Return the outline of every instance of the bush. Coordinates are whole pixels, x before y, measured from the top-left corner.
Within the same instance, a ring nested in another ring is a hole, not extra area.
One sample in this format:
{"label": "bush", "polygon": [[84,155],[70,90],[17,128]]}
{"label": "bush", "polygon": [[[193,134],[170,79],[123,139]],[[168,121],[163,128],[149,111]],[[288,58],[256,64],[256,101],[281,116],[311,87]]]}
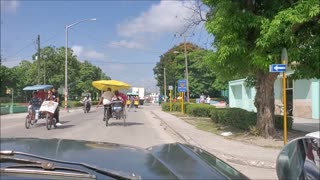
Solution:
{"label": "bush", "polygon": [[197,117],[210,117],[211,110],[215,108],[216,107],[206,104],[191,104],[187,106],[186,113],[189,115]]}
{"label": "bush", "polygon": [[196,99],[190,98],[190,103],[196,103]]}
{"label": "bush", "polygon": [[210,116],[213,121],[217,123],[220,123],[226,125],[230,125],[230,126],[245,130],[249,130],[250,125],[251,126],[254,126],[256,123],[256,117],[255,113],[251,112],[238,108],[216,108],[216,109],[210,111],[211,116]]}
{"label": "bush", "polygon": [[[216,109],[211,109],[210,116],[210,117],[214,122],[219,123],[226,125],[230,125],[230,126],[245,130],[254,130],[250,127],[256,126],[257,119],[257,115],[255,112],[251,112],[238,108],[214,108]],[[283,116],[277,115],[275,117],[275,128],[279,129],[283,129]],[[291,117],[288,117],[287,127],[289,131],[292,127],[293,121]]]}
{"label": "bush", "polygon": [[[176,111],[181,112],[181,103],[179,102],[175,102],[173,103],[172,104],[172,111]],[[162,103],[162,110],[165,111],[170,111],[170,103],[166,102],[167,103]],[[188,103],[184,103],[184,107],[185,111],[186,109],[190,104]]]}
{"label": "bush", "polygon": [[[279,129],[283,129],[284,125],[283,116],[281,115],[275,115],[275,128]],[[290,130],[292,129],[293,122],[293,118],[291,117],[287,117],[287,129]]]}

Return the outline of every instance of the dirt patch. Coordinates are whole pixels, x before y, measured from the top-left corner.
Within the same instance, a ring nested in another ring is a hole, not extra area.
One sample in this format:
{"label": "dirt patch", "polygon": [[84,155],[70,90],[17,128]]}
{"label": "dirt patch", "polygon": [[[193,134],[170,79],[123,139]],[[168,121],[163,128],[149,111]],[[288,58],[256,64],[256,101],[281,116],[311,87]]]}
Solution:
{"label": "dirt patch", "polygon": [[[170,113],[173,115],[196,127],[197,129],[209,132],[217,135],[222,136],[221,133],[226,132],[232,132],[231,136],[224,137],[224,138],[239,141],[245,143],[259,146],[269,148],[273,148],[280,149],[282,148],[284,144],[283,139],[283,131],[277,130],[276,134],[274,138],[266,138],[259,136],[255,136],[246,131],[231,127],[215,123],[209,118],[193,117],[188,116],[185,114],[174,112],[176,113]],[[304,136],[307,133],[295,130],[290,130],[287,135],[288,139],[288,143],[289,141],[298,137]]]}

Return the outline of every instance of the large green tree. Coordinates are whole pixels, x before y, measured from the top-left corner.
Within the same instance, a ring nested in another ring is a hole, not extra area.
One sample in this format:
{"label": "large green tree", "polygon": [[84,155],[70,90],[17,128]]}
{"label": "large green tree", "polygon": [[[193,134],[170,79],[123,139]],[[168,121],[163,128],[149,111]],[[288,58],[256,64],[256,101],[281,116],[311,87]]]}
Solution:
{"label": "large green tree", "polygon": [[206,27],[209,33],[215,37],[213,45],[218,52],[210,54],[213,63],[225,77],[231,78],[235,76],[250,77],[254,80],[255,87],[257,91],[255,99],[255,105],[257,108],[257,127],[266,137],[273,136],[275,132],[274,127],[274,83],[278,75],[277,73],[268,73],[269,64],[281,63],[281,52],[283,48],[287,48],[289,56],[289,65],[294,61],[299,65],[293,67],[295,70],[295,77],[304,78],[319,78],[319,25],[320,9],[318,0],[276,0],[204,0],[204,3],[212,9],[208,14],[206,21]]}
{"label": "large green tree", "polygon": [[[204,57],[206,56],[207,50],[201,48],[191,43],[186,43],[187,55],[188,62],[189,82],[190,97],[193,98],[198,97],[202,93],[212,96],[219,96],[219,92],[215,88],[213,85],[215,78],[214,72],[207,66]],[[166,70],[166,85],[173,85],[175,90],[177,83],[178,79],[185,79],[185,65],[184,48],[184,44],[181,44],[172,48],[162,55],[160,56],[160,60],[154,68],[154,72],[157,84],[160,88],[161,93],[165,92],[164,91],[164,67]]]}
{"label": "large green tree", "polygon": [[[17,65],[12,68],[1,66],[0,72],[1,78],[1,96],[5,96],[5,88],[13,88],[15,95],[24,95],[23,90],[22,90],[25,86],[34,85],[38,84],[38,76],[40,79],[40,84],[50,84],[57,88],[64,87],[65,77],[65,48],[63,47],[58,48],[50,46],[41,49],[41,54],[40,59],[36,58],[37,54],[34,54],[31,61],[24,60]],[[92,81],[102,79],[110,79],[99,67],[95,66],[87,61],[82,62],[78,60],[76,55],[74,55],[72,49],[68,49],[68,91],[70,96],[80,96],[82,92],[88,92],[95,93],[100,91],[92,86]],[[38,75],[38,59],[40,62],[40,78]]]}

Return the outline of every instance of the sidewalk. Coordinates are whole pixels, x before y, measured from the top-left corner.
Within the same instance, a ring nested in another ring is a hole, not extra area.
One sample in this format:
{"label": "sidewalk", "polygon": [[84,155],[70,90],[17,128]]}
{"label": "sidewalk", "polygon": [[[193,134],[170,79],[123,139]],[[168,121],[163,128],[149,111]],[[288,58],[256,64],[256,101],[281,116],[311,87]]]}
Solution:
{"label": "sidewalk", "polygon": [[315,119],[311,119],[296,117],[292,117],[294,118],[293,123],[293,129],[305,132],[312,132],[319,131],[320,127],[320,120]]}
{"label": "sidewalk", "polygon": [[224,160],[226,160],[240,164],[263,168],[275,168],[276,159],[280,150],[268,148],[265,148],[253,145],[247,144],[232,140],[225,139],[225,138],[205,131],[199,130],[195,127],[176,117],[168,113],[164,112],[159,108],[155,108],[150,111],[164,123],[173,130],[180,136],[189,144],[194,145],[206,150],[211,153]]}

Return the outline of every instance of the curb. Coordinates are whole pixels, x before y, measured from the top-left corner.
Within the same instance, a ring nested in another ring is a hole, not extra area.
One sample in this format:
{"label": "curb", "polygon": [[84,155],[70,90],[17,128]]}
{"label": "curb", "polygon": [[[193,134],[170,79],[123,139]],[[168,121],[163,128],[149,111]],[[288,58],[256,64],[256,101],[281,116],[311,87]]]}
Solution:
{"label": "curb", "polygon": [[194,146],[198,147],[204,150],[208,151],[208,149],[215,152],[214,155],[229,162],[241,165],[251,166],[253,167],[269,169],[275,169],[276,167],[276,163],[266,161],[252,160],[245,159],[233,156],[229,154],[224,153],[211,148],[206,148],[206,147],[201,145],[194,140],[190,137],[184,134],[180,133],[169,125],[169,124],[164,121],[161,117],[151,110],[151,113],[159,119],[164,125],[168,127],[177,135],[184,141],[188,144]]}

